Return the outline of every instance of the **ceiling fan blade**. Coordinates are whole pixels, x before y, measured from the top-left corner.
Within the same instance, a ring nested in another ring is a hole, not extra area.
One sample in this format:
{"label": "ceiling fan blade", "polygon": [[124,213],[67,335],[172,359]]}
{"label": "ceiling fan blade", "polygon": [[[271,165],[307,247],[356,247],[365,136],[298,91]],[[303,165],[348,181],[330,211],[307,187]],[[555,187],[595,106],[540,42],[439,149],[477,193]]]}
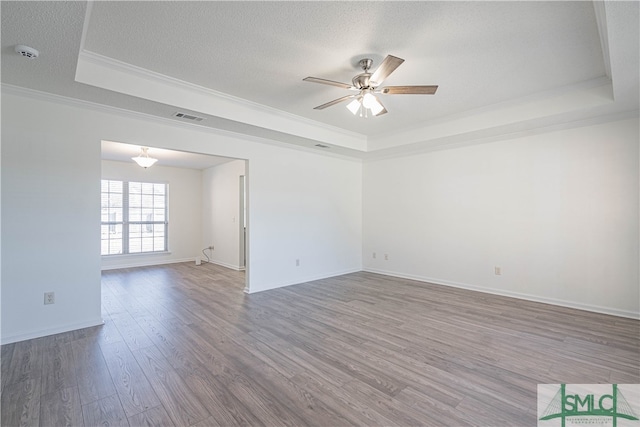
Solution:
{"label": "ceiling fan blade", "polygon": [[380,116],[387,113],[388,111],[387,112],[386,108],[382,108],[384,109],[376,115],[377,116],[375,117]]}
{"label": "ceiling fan blade", "polygon": [[307,77],[302,80],[305,81],[323,84],[334,86],[346,89],[354,89],[353,86],[348,84],[334,81],[320,78],[312,77]]}
{"label": "ceiling fan blade", "polygon": [[339,103],[358,96],[359,95],[348,95],[331,101],[316,107],[313,109],[321,110]]}
{"label": "ceiling fan blade", "polygon": [[431,85],[429,86],[389,86],[378,89],[381,94],[423,94],[430,95],[435,94],[438,87],[437,85]]}
{"label": "ceiling fan blade", "polygon": [[399,58],[391,55],[388,55],[383,61],[380,65],[371,76],[370,80],[374,85],[378,85],[382,83],[392,72],[404,62],[404,59]]}

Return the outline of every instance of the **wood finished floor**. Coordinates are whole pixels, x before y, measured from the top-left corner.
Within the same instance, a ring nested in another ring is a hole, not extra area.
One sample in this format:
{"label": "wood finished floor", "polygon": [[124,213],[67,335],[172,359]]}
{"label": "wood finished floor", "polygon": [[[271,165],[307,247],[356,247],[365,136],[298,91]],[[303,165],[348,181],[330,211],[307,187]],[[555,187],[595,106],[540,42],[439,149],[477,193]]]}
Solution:
{"label": "wood finished floor", "polygon": [[102,275],[104,325],[1,346],[2,426],[95,426],[99,425],[252,426],[340,426],[351,425],[376,426],[536,426],[536,387],[538,383],[640,383],[640,321],[625,319],[366,273],[357,273],[252,295],[243,294],[244,274],[210,264],[199,266],[186,263],[106,272]]}

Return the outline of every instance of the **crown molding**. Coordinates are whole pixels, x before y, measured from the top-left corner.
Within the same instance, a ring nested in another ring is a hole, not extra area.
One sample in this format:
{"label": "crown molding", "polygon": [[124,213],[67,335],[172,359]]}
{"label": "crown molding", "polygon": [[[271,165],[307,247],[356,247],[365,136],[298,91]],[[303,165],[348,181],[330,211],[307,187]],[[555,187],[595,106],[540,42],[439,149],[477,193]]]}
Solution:
{"label": "crown molding", "polygon": [[609,47],[607,22],[605,6],[605,2],[601,0],[594,0],[593,2],[594,10],[601,46],[606,75],[611,78],[611,63]]}
{"label": "crown molding", "polygon": [[86,2],[85,17],[83,23],[83,27],[80,40],[79,51],[77,52],[82,52],[84,49],[86,39],[89,28],[89,24],[91,20],[91,16],[93,11],[93,6],[94,0],[87,0]]}
{"label": "crown molding", "polygon": [[[563,95],[569,95],[576,92],[582,92],[600,89],[604,89],[608,91],[612,89],[612,81],[610,77],[606,76],[601,76],[596,78],[560,87],[542,91],[518,98],[508,100],[468,110],[427,121],[405,129],[408,131],[420,130],[438,124],[457,121],[466,118],[496,111],[513,109],[526,103],[533,103],[547,100],[551,98]],[[398,132],[380,135],[381,138],[391,137]],[[609,101],[613,101],[613,94],[607,94]]]}
{"label": "crown molding", "polygon": [[95,111],[188,130],[195,130],[219,136],[233,138],[321,155],[358,162],[365,162],[404,157],[436,151],[458,148],[510,139],[514,139],[557,131],[588,126],[640,117],[640,110],[633,110],[596,115],[589,118],[568,120],[558,123],[543,123],[538,120],[508,125],[412,143],[400,146],[363,153],[332,146],[329,150],[318,149],[303,145],[299,145],[253,135],[249,135],[206,126],[196,123],[187,123],[172,119],[87,101],[2,83],[0,87],[3,94],[14,95],[71,107],[89,109]]}
{"label": "crown molding", "polygon": [[[240,106],[246,109],[284,121],[304,125],[317,131],[307,135],[296,135],[311,139],[315,139],[313,135],[325,133],[329,135],[337,136],[334,141],[325,139],[322,141],[335,146],[337,141],[344,140],[348,145],[338,144],[353,150],[366,151],[367,147],[367,137],[361,134],[319,122],[233,96],[142,68],[85,49],[88,30],[90,25],[94,0],[88,0],[80,43],[76,73],[76,81],[78,76],[78,70],[84,60],[98,67],[104,67],[118,73],[137,76],[150,82],[159,82],[179,90],[189,91],[207,95],[216,100],[221,100],[234,105]],[[186,110],[198,111],[190,108],[185,105]],[[239,122],[247,122],[245,116]],[[283,129],[272,129],[281,131]]]}
{"label": "crown molding", "polygon": [[[212,115],[305,138],[314,139],[326,143],[364,152],[367,146],[367,137],[363,135],[286,112],[158,73],[89,51],[84,50],[79,53],[76,74],[76,81],[114,91],[191,110],[208,115]],[[172,102],[153,98],[170,91],[173,96]],[[154,86],[158,88],[163,87],[164,91],[153,91]],[[127,83],[122,80],[132,79]]]}
{"label": "crown molding", "polygon": [[36,100],[49,102],[65,106],[87,109],[103,113],[111,114],[134,119],[186,129],[204,131],[221,136],[233,137],[247,139],[246,135],[216,128],[209,127],[196,123],[188,123],[168,118],[112,106],[91,101],[79,99],[23,87],[2,83],[1,86],[2,93],[24,97]]}
{"label": "crown molding", "polygon": [[526,122],[514,123],[508,125],[434,139],[371,152],[364,156],[364,161],[366,162],[398,158],[438,151],[507,140],[516,139],[548,133],[631,119],[638,119],[640,115],[640,110],[631,110],[604,114],[599,114],[592,117],[567,120],[557,123],[546,123],[536,119]]}
{"label": "crown molding", "polygon": [[280,141],[276,139],[241,133],[207,126],[197,123],[188,123],[173,119],[107,105],[85,100],[78,99],[3,83],[0,86],[2,94],[12,95],[56,104],[69,107],[85,109],[131,119],[139,120],[150,123],[164,125],[187,130],[203,132],[218,136],[238,139],[246,141],[274,146],[308,153],[358,162],[362,162],[362,153],[355,150],[344,149],[340,147],[331,146],[329,150],[311,147],[302,143],[298,144]]}
{"label": "crown molding", "polygon": [[370,152],[374,152],[410,144],[455,137],[491,129],[497,129],[517,123],[526,122],[537,119],[542,120],[553,117],[560,118],[567,113],[605,105],[614,104],[612,80],[606,76],[601,77],[578,83],[535,93],[527,96],[501,102],[427,121],[412,127],[407,127],[401,131],[380,135],[369,140]]}

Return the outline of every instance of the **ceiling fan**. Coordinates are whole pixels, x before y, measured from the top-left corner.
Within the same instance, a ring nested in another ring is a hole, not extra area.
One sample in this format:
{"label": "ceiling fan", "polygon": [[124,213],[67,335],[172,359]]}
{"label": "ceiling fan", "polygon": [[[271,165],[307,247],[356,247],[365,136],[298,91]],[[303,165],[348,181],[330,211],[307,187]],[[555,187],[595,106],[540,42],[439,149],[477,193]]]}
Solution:
{"label": "ceiling fan", "polygon": [[315,77],[307,77],[303,79],[305,81],[329,85],[357,92],[334,100],[318,106],[313,109],[321,110],[334,105],[352,99],[347,107],[354,115],[358,114],[362,117],[368,117],[369,113],[376,116],[388,113],[376,95],[381,94],[413,94],[430,95],[435,94],[438,85],[420,86],[390,86],[380,87],[384,80],[403,63],[404,59],[388,55],[373,73],[369,72],[373,61],[367,57],[358,62],[364,72],[355,76],[352,80],[352,85]]}

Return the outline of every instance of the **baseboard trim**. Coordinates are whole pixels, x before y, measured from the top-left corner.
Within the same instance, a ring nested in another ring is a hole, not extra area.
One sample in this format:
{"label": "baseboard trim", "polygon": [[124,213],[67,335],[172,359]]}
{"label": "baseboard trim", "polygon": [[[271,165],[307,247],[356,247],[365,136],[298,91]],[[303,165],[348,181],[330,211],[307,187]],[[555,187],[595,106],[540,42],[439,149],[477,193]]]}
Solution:
{"label": "baseboard trim", "polygon": [[47,329],[12,335],[8,336],[2,336],[0,343],[3,345],[12,343],[61,333],[96,326],[103,325],[105,321],[101,318],[89,321],[65,325]]}
{"label": "baseboard trim", "polygon": [[193,258],[172,259],[168,260],[164,259],[154,260],[143,260],[111,265],[101,267],[101,271],[128,268],[151,266],[169,264],[189,262],[195,262],[195,257]]}
{"label": "baseboard trim", "polygon": [[310,282],[348,274],[355,273],[362,271],[362,269],[359,268],[355,269],[350,269],[326,274],[310,276],[290,282],[286,282],[282,284],[268,285],[257,290],[245,288],[244,292],[248,294],[252,294],[265,291],[272,290],[285,287],[297,285]]}
{"label": "baseboard trim", "polygon": [[214,260],[204,261],[203,259],[202,264],[209,263],[221,266],[227,268],[232,269],[236,271],[240,271],[245,270],[245,267],[241,267],[237,265],[234,265]]}
{"label": "baseboard trim", "polygon": [[640,313],[636,312],[601,306],[586,304],[570,301],[544,297],[530,294],[506,291],[498,289],[481,287],[468,284],[427,277],[371,268],[366,268],[362,271],[388,276],[407,279],[444,286],[452,287],[491,294],[515,298],[528,301],[544,303],[553,305],[620,317],[629,318],[636,320],[640,320]]}

